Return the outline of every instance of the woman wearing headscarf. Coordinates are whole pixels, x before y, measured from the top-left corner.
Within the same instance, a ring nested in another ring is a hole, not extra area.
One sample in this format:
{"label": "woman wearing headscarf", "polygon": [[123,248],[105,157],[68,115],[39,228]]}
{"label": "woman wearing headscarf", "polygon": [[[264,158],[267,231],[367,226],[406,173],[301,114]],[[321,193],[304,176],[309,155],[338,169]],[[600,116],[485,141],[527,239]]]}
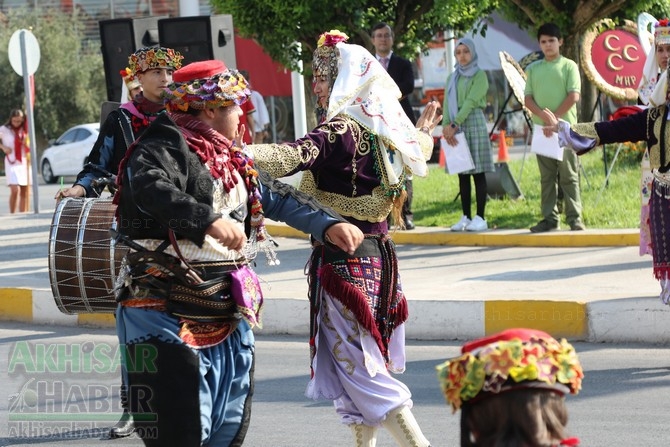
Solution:
{"label": "woman wearing headscarf", "polygon": [[429,103],[414,127],[398,101],[400,90],[376,58],[363,47],[345,43],[347,36],[336,30],[321,35],[313,57],[314,92],[317,98],[318,127],[294,143],[246,146],[253,153],[257,164],[277,178],[303,171],[300,189],[332,208],[364,232],[365,240],[353,255],[337,254],[316,242],[309,264],[309,277],[311,309],[311,377],[306,393],[309,398],[332,400],[343,424],[351,426],[356,446],[375,446],[377,429],[382,426],[390,432],[400,446],[429,446],[411,411],[412,403],[410,390],[390,373],[402,373],[405,368],[404,324],[408,316],[407,301],[401,287],[394,244],[388,236],[387,216],[393,209],[394,217],[399,218],[405,196],[405,176],[410,173],[419,176],[427,175],[426,161],[430,156],[433,144],[430,134],[441,118],[436,116],[437,103]]}
{"label": "woman wearing headscarf", "polygon": [[[457,62],[454,71],[447,79],[446,94],[444,100],[443,135],[449,145],[456,146],[456,133],[463,132],[474,163],[474,169],[459,174],[459,189],[463,214],[460,220],[451,227],[452,231],[482,231],[489,228],[484,215],[487,197],[487,186],[485,173],[494,171],[493,156],[484,113],[486,105],[486,96],[489,86],[486,73],[478,67],[478,58],[473,40],[463,37],[456,46],[454,53]],[[471,212],[471,185],[470,176],[475,181],[476,213],[473,219]]]}
{"label": "woman wearing headscarf", "polygon": [[0,127],[0,147],[4,153],[5,157],[5,166],[7,183],[10,189],[9,206],[10,213],[21,212],[27,212],[29,205],[28,197],[29,191],[30,176],[28,162],[29,149],[25,113],[19,109],[12,109],[6,123]]}
{"label": "woman wearing headscarf", "polygon": [[[642,79],[638,89],[639,102],[640,106],[629,106],[623,107],[616,111],[614,116],[624,116],[632,111],[641,110],[646,106],[654,106],[659,104],[650,104],[650,100],[660,78],[667,69],[670,56],[670,21],[666,18],[654,23],[654,41],[647,56],[643,71]],[[645,150],[641,165],[642,172],[641,185],[640,240],[640,255],[652,254],[650,229],[649,228],[649,202],[652,178],[648,150]]]}

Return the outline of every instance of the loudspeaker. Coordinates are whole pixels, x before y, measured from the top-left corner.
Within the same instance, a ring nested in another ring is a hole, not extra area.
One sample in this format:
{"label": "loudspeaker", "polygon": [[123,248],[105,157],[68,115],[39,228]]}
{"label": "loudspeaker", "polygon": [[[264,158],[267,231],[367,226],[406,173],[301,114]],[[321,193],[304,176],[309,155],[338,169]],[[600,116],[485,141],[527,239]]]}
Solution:
{"label": "loudspeaker", "polygon": [[495,172],[486,172],[487,190],[488,196],[494,199],[498,199],[503,197],[507,194],[513,199],[517,199],[524,198],[518,184],[512,175],[507,164],[508,163],[495,163]]}
{"label": "loudspeaker", "polygon": [[184,56],[183,65],[198,61],[216,59],[224,61],[228,68],[236,68],[236,61],[233,22],[232,15],[226,15],[179,17],[175,18],[166,18],[158,21],[158,33],[161,46],[171,48],[178,51]]}
{"label": "loudspeaker", "polygon": [[122,93],[122,80],[120,72],[128,66],[128,57],[139,48],[159,45],[157,23],[162,17],[130,18],[103,20],[99,22],[101,45],[105,74],[108,101],[120,101]]}

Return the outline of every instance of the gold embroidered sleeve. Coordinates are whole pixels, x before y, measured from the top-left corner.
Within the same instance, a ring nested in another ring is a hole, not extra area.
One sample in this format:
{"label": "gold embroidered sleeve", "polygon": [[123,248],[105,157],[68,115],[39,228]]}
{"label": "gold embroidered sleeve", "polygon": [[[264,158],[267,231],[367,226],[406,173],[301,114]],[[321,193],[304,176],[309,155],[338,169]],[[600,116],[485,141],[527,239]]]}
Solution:
{"label": "gold embroidered sleeve", "polygon": [[577,123],[571,125],[571,130],[580,135],[584,137],[595,139],[597,141],[596,145],[600,144],[599,143],[599,138],[595,126],[595,122],[591,122],[587,123]]}
{"label": "gold embroidered sleeve", "polygon": [[433,137],[429,135],[424,132],[420,131],[419,134],[419,141],[422,153],[423,153],[425,160],[429,160],[432,155],[433,148],[434,144]]}
{"label": "gold embroidered sleeve", "polygon": [[273,144],[265,144],[251,145],[247,146],[247,150],[251,151],[255,162],[258,167],[266,171],[272,176],[276,178],[282,177],[302,170],[304,164],[317,157],[319,150],[311,140],[304,139],[297,145]]}

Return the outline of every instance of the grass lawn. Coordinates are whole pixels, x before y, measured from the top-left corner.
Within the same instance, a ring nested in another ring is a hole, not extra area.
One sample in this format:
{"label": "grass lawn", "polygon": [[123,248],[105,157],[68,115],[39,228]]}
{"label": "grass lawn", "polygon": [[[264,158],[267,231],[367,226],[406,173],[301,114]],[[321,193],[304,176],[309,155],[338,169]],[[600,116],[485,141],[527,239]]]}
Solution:
{"label": "grass lawn", "polygon": [[[606,186],[605,185],[606,174],[602,148],[598,148],[580,157],[583,169],[581,179],[581,193],[584,224],[591,229],[610,229],[639,228],[641,167],[637,157],[623,154],[618,157]],[[540,187],[539,172],[535,155],[528,151],[524,160],[513,160],[508,163],[509,169],[524,197],[515,201],[506,196],[501,199],[489,198],[486,209],[486,219],[490,228],[515,229],[527,229],[541,219],[540,210]],[[444,169],[435,164],[431,164],[429,176],[423,178],[413,177],[414,196],[412,205],[415,225],[424,226],[448,227],[457,222],[462,215],[460,199],[458,195],[458,175],[448,175]],[[607,166],[611,165],[616,146],[608,148]],[[472,213],[476,212],[473,184],[472,191]],[[569,228],[562,214],[561,219],[561,229]]]}

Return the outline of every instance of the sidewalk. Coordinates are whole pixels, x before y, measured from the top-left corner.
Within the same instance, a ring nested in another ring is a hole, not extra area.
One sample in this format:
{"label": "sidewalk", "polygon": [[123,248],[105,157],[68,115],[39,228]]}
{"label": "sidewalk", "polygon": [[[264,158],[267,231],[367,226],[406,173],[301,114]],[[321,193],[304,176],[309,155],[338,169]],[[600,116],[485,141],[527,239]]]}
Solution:
{"label": "sidewalk", "polygon": [[[638,256],[638,230],[531,233],[526,230],[491,230],[481,233],[454,233],[444,228],[420,228],[410,231],[397,231],[392,236],[398,247],[403,288],[408,297],[410,308],[410,319],[407,324],[407,338],[431,340],[475,338],[506,327],[521,326],[540,328],[560,337],[597,342],[666,342],[670,340],[669,309],[658,300],[659,286],[651,274],[651,256]],[[0,217],[0,320],[25,321],[49,325],[53,324],[112,327],[115,321],[111,314],[64,315],[57,308],[50,288],[47,252],[52,212]],[[269,223],[269,232],[279,240],[280,266],[267,267],[259,255],[257,270],[263,283],[266,302],[262,334],[289,334],[306,336],[308,332],[307,286],[303,271],[309,251],[306,235],[281,224]]]}

